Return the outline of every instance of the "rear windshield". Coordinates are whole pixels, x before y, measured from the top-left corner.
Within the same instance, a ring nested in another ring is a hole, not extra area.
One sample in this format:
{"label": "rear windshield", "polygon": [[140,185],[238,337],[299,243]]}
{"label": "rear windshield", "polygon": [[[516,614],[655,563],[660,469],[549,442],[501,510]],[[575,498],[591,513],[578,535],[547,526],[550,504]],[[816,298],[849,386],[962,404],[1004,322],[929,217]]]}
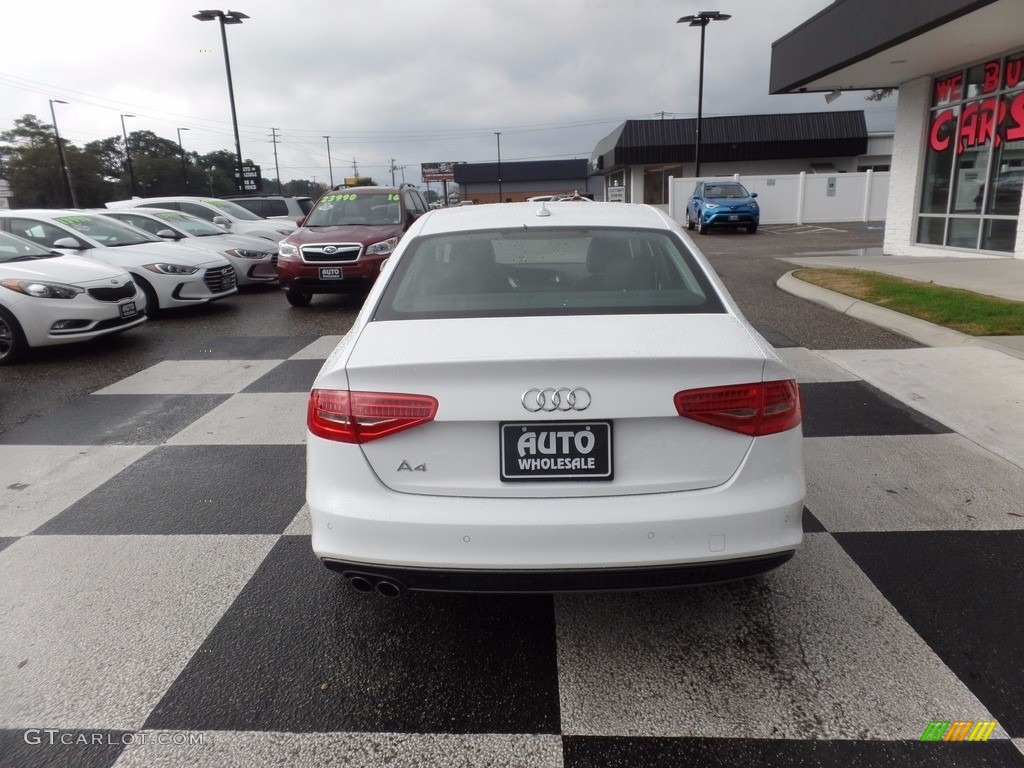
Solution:
{"label": "rear windshield", "polygon": [[662,231],[595,229],[550,229],[458,233],[422,238],[411,244],[397,266],[374,313],[375,320],[508,316],[675,313],[724,313],[725,309],[706,275],[682,242]]}

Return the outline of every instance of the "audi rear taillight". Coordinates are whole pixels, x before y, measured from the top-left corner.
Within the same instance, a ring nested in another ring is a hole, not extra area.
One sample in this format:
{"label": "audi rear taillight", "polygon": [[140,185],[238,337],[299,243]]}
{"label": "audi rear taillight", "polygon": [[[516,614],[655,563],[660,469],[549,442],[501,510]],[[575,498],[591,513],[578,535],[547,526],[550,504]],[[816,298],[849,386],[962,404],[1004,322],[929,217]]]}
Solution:
{"label": "audi rear taillight", "polygon": [[307,413],[307,425],[310,432],[319,437],[336,441],[358,444],[381,438],[432,421],[437,413],[438,402],[435,398],[423,395],[314,389],[310,395]]}
{"label": "audi rear taillight", "polygon": [[784,380],[704,388],[681,391],[674,396],[675,407],[680,416],[755,437],[779,433],[796,427],[801,423],[802,413],[798,386],[794,380]]}

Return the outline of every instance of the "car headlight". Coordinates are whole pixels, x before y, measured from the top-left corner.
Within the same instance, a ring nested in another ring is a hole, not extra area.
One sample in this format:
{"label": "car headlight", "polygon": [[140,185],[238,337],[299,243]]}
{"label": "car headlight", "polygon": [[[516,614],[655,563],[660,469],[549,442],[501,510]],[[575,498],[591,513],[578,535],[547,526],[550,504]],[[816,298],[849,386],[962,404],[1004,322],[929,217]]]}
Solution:
{"label": "car headlight", "polygon": [[749,205],[751,209],[756,210],[759,208],[758,203],[755,201],[750,201]]}
{"label": "car headlight", "polygon": [[262,259],[271,255],[267,252],[263,252],[241,248],[226,250],[224,253],[229,256],[247,259]]}
{"label": "car headlight", "polygon": [[366,250],[367,255],[386,255],[392,253],[397,246],[399,239],[398,237],[394,237],[368,246]]}
{"label": "car headlight", "polygon": [[279,258],[287,259],[288,258],[296,258],[300,255],[298,249],[295,245],[287,244],[282,242],[279,246]]}
{"label": "car headlight", "polygon": [[144,266],[146,269],[156,273],[168,275],[189,275],[194,274],[199,271],[199,267],[194,267],[170,263],[154,263],[145,265]]}
{"label": "car headlight", "polygon": [[64,284],[41,281],[9,279],[0,280],[0,285],[14,291],[37,298],[64,299],[74,299],[77,295],[84,293],[84,289],[74,286]]}
{"label": "car headlight", "polygon": [[714,209],[718,207],[719,207],[719,205],[714,203],[708,202],[704,202],[703,204],[706,209]]}

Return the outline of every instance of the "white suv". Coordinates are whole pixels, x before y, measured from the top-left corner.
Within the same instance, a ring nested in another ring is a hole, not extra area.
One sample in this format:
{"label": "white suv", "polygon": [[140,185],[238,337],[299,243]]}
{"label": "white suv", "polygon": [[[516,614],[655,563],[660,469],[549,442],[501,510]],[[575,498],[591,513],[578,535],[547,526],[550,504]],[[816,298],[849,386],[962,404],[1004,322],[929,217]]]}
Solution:
{"label": "white suv", "polygon": [[181,211],[209,221],[232,233],[252,235],[277,242],[294,231],[296,226],[286,220],[275,219],[271,220],[262,218],[243,207],[231,201],[217,198],[181,196],[145,198],[136,197],[129,200],[115,201],[106,203],[107,209],[144,208],[154,208]]}

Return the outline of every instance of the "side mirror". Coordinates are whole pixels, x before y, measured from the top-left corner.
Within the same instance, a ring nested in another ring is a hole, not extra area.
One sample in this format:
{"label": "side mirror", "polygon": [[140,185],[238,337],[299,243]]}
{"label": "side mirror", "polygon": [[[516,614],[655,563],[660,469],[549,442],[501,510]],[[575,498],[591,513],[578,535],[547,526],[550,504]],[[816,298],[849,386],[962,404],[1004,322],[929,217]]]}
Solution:
{"label": "side mirror", "polygon": [[754,198],[758,197],[758,193],[757,192],[753,192],[752,194],[751,192],[751,197]]}
{"label": "side mirror", "polygon": [[301,216],[296,219],[296,225],[297,227],[301,227],[303,226],[306,219],[306,216]]}
{"label": "side mirror", "polygon": [[173,231],[169,229],[162,229],[158,231],[157,230],[156,235],[161,238],[166,239],[177,240],[181,238]]}
{"label": "side mirror", "polygon": [[56,240],[52,245],[53,248],[75,250],[85,250],[84,246],[74,238],[70,237],[63,237]]}
{"label": "side mirror", "polygon": [[213,223],[218,226],[226,230],[231,230],[232,226],[231,220],[225,217],[221,216],[215,216],[213,219]]}

